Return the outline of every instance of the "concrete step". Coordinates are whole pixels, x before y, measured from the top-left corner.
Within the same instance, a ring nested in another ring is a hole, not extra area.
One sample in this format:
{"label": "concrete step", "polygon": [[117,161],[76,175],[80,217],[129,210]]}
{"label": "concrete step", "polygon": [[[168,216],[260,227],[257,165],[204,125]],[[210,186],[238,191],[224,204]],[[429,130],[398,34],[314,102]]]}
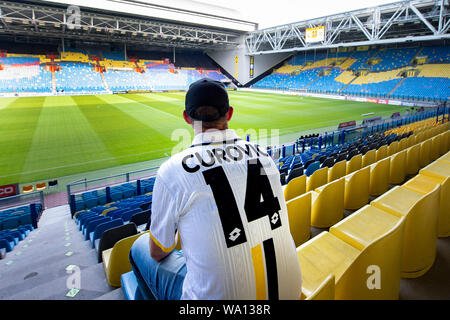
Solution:
{"label": "concrete step", "polygon": [[71,283],[69,278],[75,274],[68,273],[65,269],[59,270],[59,277],[53,277],[48,281],[17,292],[7,297],[7,299],[16,300],[91,300],[101,296],[111,291],[116,289],[109,286],[104,273],[104,269],[102,264],[97,264],[84,268],[80,268],[80,291],[73,297],[68,297],[66,296],[70,290],[68,286],[68,282]]}
{"label": "concrete step", "polygon": [[[38,228],[33,231],[23,240],[15,248],[0,264],[0,299],[95,299],[115,289],[109,286],[106,280],[103,263],[97,264],[97,254],[89,241],[85,241],[83,236],[70,216],[68,206],[63,206],[44,211]],[[67,282],[73,274],[66,269],[70,266],[77,266],[73,268],[80,271],[81,289],[74,297],[65,297],[69,290]],[[70,251],[72,255],[65,255]]]}
{"label": "concrete step", "polygon": [[118,288],[105,294],[96,298],[95,300],[125,300],[125,298],[122,288]]}

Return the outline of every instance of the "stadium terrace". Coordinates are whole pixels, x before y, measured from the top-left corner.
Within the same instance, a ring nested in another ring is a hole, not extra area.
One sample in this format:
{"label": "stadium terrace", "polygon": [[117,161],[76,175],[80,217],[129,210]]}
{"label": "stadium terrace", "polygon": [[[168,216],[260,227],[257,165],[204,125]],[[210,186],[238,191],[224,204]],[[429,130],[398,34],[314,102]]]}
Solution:
{"label": "stadium terrace", "polygon": [[[413,0],[401,1],[263,29],[236,9],[197,1],[179,0],[176,5],[154,1],[94,1],[88,6],[73,6],[74,1],[0,1],[0,232],[0,300],[151,300],[149,293],[140,289],[129,258],[135,240],[149,233],[157,171],[176,151],[175,130],[193,131],[182,119],[186,93],[191,84],[206,77],[222,83],[234,110],[229,129],[252,134],[240,138],[246,146],[221,144],[206,152],[194,150],[180,160],[183,169],[193,175],[210,167],[261,157],[275,165],[276,178],[264,184],[264,189],[279,180],[283,190],[277,197],[256,193],[253,226],[271,220],[264,205],[284,197],[290,231],[304,280],[298,300],[407,300],[450,299],[450,103],[450,10],[446,0]],[[253,306],[246,301],[248,307],[223,303],[223,308],[195,303],[180,304],[166,312],[212,316],[219,311],[245,313],[249,310],[275,312],[270,303]],[[265,254],[276,257],[270,249],[264,254],[259,243],[249,254],[259,295],[275,282],[266,280]],[[228,236],[237,238],[242,230],[236,228]],[[184,250],[180,234],[175,250]],[[236,210],[244,218],[247,208]],[[276,263],[268,269],[276,276]],[[245,201],[236,196],[236,207]],[[302,301],[291,304],[298,309]]]}

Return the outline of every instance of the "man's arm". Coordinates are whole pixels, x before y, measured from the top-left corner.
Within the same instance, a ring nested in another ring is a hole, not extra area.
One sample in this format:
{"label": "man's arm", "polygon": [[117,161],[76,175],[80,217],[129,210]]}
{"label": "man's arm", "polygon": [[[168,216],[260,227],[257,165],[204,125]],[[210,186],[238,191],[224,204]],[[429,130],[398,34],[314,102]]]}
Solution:
{"label": "man's arm", "polygon": [[[159,262],[160,261],[164,259],[167,256],[173,251],[173,249],[167,252],[163,250],[155,243],[151,237],[150,238],[150,252],[151,256],[154,260]],[[174,248],[176,247],[178,238],[178,230],[175,236],[174,244],[175,242]]]}
{"label": "man's arm", "polygon": [[149,230],[150,236],[149,244],[151,257],[156,261],[160,261],[170,254],[176,246],[177,221],[178,203],[178,199],[174,196],[174,192],[173,188],[167,186],[162,177],[160,171],[164,171],[166,166],[162,165],[159,170],[154,184],[152,201],[152,218]]}

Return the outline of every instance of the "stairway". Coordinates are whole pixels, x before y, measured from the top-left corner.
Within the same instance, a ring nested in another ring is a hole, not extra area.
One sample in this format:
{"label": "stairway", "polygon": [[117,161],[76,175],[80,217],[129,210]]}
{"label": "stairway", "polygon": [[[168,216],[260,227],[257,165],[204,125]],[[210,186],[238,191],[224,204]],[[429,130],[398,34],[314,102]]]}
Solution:
{"label": "stairway", "polygon": [[52,94],[55,95],[56,95],[56,82],[55,71],[52,71],[51,74],[52,90]]}
{"label": "stairway", "polygon": [[420,54],[423,49],[423,47],[420,47],[416,54],[414,56],[409,63],[411,66],[412,64],[412,63]]}
{"label": "stairway", "polygon": [[392,95],[399,86],[404,82],[406,78],[402,78],[401,81],[399,81],[396,85],[388,94],[388,96]]}
{"label": "stairway", "polygon": [[148,84],[149,90],[153,90],[153,88],[147,78],[145,74],[143,73],[141,74],[147,84]]}
{"label": "stairway", "polygon": [[[97,251],[91,247],[89,241],[85,241],[75,222],[71,218],[69,206],[65,205],[43,211],[39,224],[39,228],[34,230],[10,252],[7,254],[6,258],[0,261],[0,299],[23,300],[81,300],[104,299],[120,300],[124,298],[121,288],[111,288],[106,280],[103,264],[97,262]],[[74,265],[78,267],[80,277],[81,289],[74,297],[67,297],[69,290],[67,283],[76,275],[66,270],[67,267]],[[72,253],[69,257],[68,252]]]}
{"label": "stairway", "polygon": [[105,77],[103,72],[100,72],[102,78],[103,84],[106,89],[106,90],[110,92],[111,91]]}
{"label": "stairway", "polygon": [[358,78],[358,76],[355,76],[352,80],[339,90],[339,92],[341,92],[345,90],[348,86]]}
{"label": "stairway", "polygon": [[311,85],[318,80],[321,76],[319,75],[318,77],[313,80],[305,86],[301,89],[305,89]]}
{"label": "stairway", "polygon": [[[282,85],[287,81],[296,75],[297,75],[301,73],[305,67],[304,65],[301,65],[299,69],[294,72],[297,74],[289,74],[291,75],[287,78],[283,80],[275,86],[276,89],[280,89],[281,86],[281,89],[289,89],[287,88],[283,88]],[[298,71],[298,74],[297,73]]]}

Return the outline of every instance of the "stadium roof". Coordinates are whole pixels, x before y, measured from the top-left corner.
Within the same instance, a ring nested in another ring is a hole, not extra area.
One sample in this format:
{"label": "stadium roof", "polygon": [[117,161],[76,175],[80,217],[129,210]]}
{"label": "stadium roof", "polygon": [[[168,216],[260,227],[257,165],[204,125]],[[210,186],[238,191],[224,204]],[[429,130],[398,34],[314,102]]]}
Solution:
{"label": "stadium roof", "polygon": [[107,11],[113,14],[124,14],[146,18],[160,19],[168,22],[187,23],[199,26],[205,26],[246,32],[256,30],[256,23],[242,20],[240,11],[225,7],[193,0],[173,0],[169,1],[155,0],[97,0],[93,1],[89,0],[42,0],[38,2],[46,4],[58,4],[66,6],[73,5],[92,10],[98,10]]}
{"label": "stadium roof", "polygon": [[[352,46],[398,43],[413,41],[420,41],[450,39],[450,21],[449,0],[411,0],[381,5],[375,7],[322,17],[250,32],[246,39],[247,50],[249,55],[265,54],[285,52],[291,52]],[[324,27],[324,39],[306,39],[306,32],[319,27]]]}
{"label": "stadium roof", "polygon": [[[223,17],[213,14],[220,12],[223,8],[202,4],[203,12],[199,10],[193,11],[186,8],[175,8],[139,1],[110,0],[96,1],[73,0],[63,1],[43,1],[31,0],[29,1],[0,1],[0,34],[84,40],[84,41],[115,42],[168,47],[205,49],[234,47],[238,45],[237,39],[246,32],[257,28],[258,24],[234,18]],[[233,10],[223,11],[232,16]]]}

